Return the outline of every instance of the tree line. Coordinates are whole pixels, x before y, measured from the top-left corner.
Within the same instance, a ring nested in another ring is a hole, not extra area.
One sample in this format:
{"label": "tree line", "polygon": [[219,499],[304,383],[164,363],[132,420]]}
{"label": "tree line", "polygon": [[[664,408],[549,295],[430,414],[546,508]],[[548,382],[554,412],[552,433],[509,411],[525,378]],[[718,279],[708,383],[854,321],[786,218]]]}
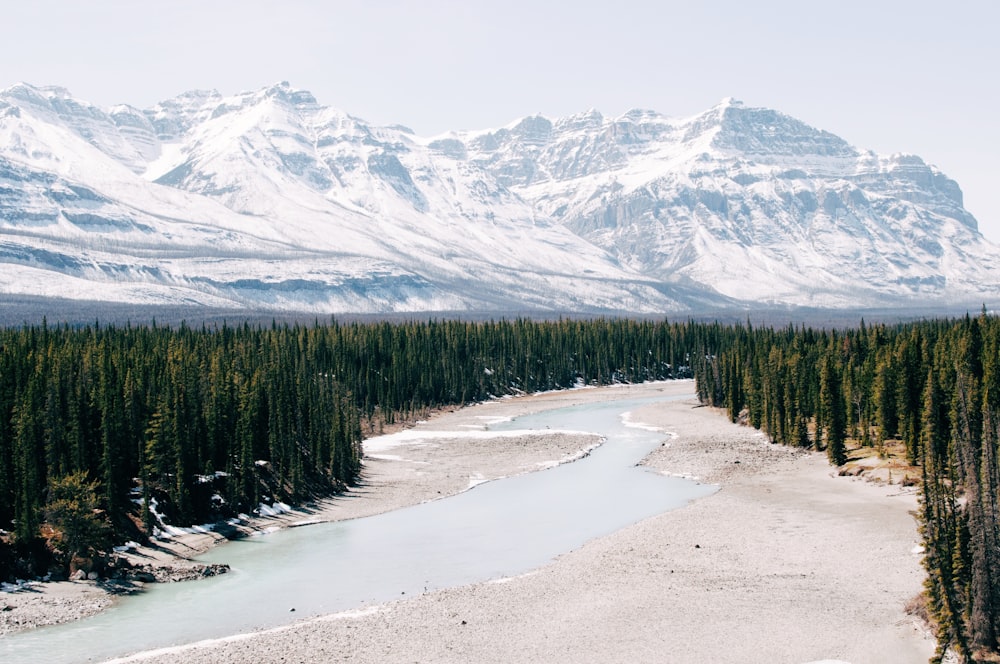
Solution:
{"label": "tree line", "polygon": [[145,537],[164,525],[184,526],[221,520],[275,501],[294,503],[339,491],[359,480],[362,436],[435,407],[473,402],[499,395],[564,388],[581,383],[629,382],[690,376],[686,349],[695,346],[698,326],[619,320],[533,322],[522,319],[496,322],[445,321],[295,325],[190,327],[36,326],[0,329],[0,578],[43,576],[48,570],[70,566],[73,558],[94,555],[112,541]]}
{"label": "tree line", "polygon": [[844,464],[850,447],[872,447],[881,453],[890,439],[903,443],[907,461],[919,470],[921,498],[920,522],[925,551],[926,591],[929,612],[937,626],[938,648],[934,661],[941,661],[949,649],[963,661],[995,661],[1000,648],[1000,470],[997,459],[1000,417],[1000,320],[984,314],[951,321],[934,320],[893,326],[861,324],[857,329],[833,330],[753,328],[750,324],[714,329],[696,365],[698,395],[703,402],[724,408],[733,421],[741,420],[766,432],[773,442],[824,450],[834,465]]}

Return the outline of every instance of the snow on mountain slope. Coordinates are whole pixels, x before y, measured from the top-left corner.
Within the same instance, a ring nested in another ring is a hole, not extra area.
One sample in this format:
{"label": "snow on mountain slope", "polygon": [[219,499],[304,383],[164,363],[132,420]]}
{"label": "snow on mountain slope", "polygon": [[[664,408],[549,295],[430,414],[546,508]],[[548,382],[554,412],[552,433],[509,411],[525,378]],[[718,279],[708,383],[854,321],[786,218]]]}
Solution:
{"label": "snow on mountain slope", "polygon": [[[400,130],[371,128],[340,113],[318,107],[310,95],[282,85],[231,98],[192,93],[139,115],[122,106],[107,115],[60,92],[21,85],[0,94],[1,258],[8,263],[52,272],[46,280],[14,278],[24,270],[8,271],[2,286],[6,291],[41,295],[58,289],[62,274],[66,291],[76,293],[73,278],[93,281],[92,297],[138,301],[183,301],[293,310],[374,312],[403,310],[536,309],[647,311],[677,308],[655,283],[619,269],[607,254],[548,220],[534,220],[526,204],[480,175],[449,162],[436,163],[429,150]],[[63,111],[79,109],[79,118]]]}
{"label": "snow on mountain slope", "polygon": [[[283,84],[221,102],[210,118],[190,132],[184,161],[155,181],[208,196],[243,214],[278,219],[285,233],[294,240],[332,248],[346,245],[370,255],[389,249],[402,265],[417,256],[440,274],[465,274],[469,266],[462,263],[491,263],[511,269],[574,271],[584,261],[607,277],[615,276],[604,254],[544,219],[535,219],[529,206],[475,168],[437,155],[424,142],[402,129],[373,127],[337,111],[319,107],[311,96]],[[337,215],[333,228],[330,220],[317,224],[316,215]],[[560,250],[572,247],[572,255]]]}
{"label": "snow on mountain slope", "polygon": [[536,115],[495,130],[420,138],[404,127],[377,127],[317,102],[310,93],[281,84],[224,98],[216,92],[190,92],[143,111],[123,104],[105,112],[58,89],[19,84],[0,92],[0,292],[128,301],[330,312],[562,310],[588,312],[649,313],[757,303],[856,307],[938,297],[974,301],[1000,292],[1000,253],[979,234],[955,183],[914,156],[880,157],[772,110],[746,108],[731,99],[693,118],[671,119],[647,110],[608,120],[595,111],[553,121]]}
{"label": "snow on mountain slope", "polygon": [[739,300],[821,306],[866,306],[915,297],[996,297],[1000,280],[1000,253],[978,233],[976,222],[963,207],[958,185],[913,155],[883,157],[854,148],[839,138],[772,110],[748,108],[731,99],[693,118],[675,120],[647,111],[633,111],[613,120],[592,112],[552,122],[542,117],[527,118],[500,131],[473,133],[457,137],[468,147],[470,158],[535,206],[640,273],[670,283],[689,280]]}

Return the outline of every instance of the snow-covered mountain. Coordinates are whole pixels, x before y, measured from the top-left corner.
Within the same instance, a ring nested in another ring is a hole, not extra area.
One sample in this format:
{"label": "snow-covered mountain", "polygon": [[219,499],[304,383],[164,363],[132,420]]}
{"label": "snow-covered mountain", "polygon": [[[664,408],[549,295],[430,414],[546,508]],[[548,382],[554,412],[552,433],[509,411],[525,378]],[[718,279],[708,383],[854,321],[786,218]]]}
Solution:
{"label": "snow-covered mountain", "polygon": [[593,111],[564,119],[527,118],[502,130],[461,136],[471,159],[543,213],[615,256],[626,268],[667,283],[699,283],[736,300],[823,306],[855,307],[911,298],[996,296],[1000,272],[997,248],[983,240],[974,218],[964,209],[959,185],[914,155],[881,156],[854,148],[841,139],[772,110],[745,107],[732,99],[692,118],[675,120],[647,111],[633,111],[609,120]]}
{"label": "snow-covered mountain", "polygon": [[914,156],[879,157],[772,110],[746,108],[731,99],[693,118],[675,119],[639,110],[611,120],[593,112],[558,120],[530,116],[499,130],[419,137],[404,127],[377,127],[317,102],[310,93],[282,84],[225,98],[214,92],[190,92],[146,110],[123,106],[102,110],[59,89],[19,84],[0,92],[0,292],[117,301],[323,312],[486,311],[671,312],[754,303],[849,307],[943,298],[981,302],[1000,293],[1000,252],[981,237],[955,183]]}

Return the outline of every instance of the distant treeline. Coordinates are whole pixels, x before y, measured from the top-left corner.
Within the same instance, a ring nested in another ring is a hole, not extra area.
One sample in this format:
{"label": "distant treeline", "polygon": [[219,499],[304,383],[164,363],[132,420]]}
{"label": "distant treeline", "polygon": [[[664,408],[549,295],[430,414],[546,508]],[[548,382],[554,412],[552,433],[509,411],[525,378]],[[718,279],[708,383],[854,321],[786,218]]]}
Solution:
{"label": "distant treeline", "polygon": [[725,408],[732,419],[743,419],[767,432],[775,442],[825,450],[833,464],[843,464],[850,445],[869,445],[882,450],[887,439],[899,439],[905,446],[905,455],[922,477],[921,527],[925,548],[926,586],[929,612],[938,625],[938,662],[949,647],[964,661],[996,661],[1000,636],[1000,468],[997,458],[1000,435],[1000,320],[985,314],[951,321],[929,321],[889,327],[877,325],[842,331],[732,327],[713,330],[703,362],[696,363],[699,395],[704,402]]}
{"label": "distant treeline", "polygon": [[254,509],[261,502],[297,502],[338,491],[358,481],[361,435],[435,407],[479,401],[497,395],[564,388],[581,383],[630,382],[692,376],[687,366],[688,349],[699,347],[700,326],[620,320],[538,322],[518,320],[497,322],[352,323],[348,324],[190,327],[32,326],[0,330],[0,530],[0,577],[43,575],[50,565],[67,567],[73,557],[87,557],[111,540],[140,537],[157,527],[159,515],[176,527],[213,521]]}

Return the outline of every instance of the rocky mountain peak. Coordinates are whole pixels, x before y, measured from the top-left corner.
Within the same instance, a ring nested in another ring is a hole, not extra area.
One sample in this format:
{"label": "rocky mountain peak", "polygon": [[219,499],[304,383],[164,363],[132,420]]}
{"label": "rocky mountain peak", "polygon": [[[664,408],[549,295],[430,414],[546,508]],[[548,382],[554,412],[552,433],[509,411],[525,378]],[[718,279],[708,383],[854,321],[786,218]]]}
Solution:
{"label": "rocky mountain peak", "polygon": [[562,118],[527,116],[497,130],[451,133],[427,140],[399,127],[379,127],[317,102],[310,92],[282,83],[226,97],[214,91],[190,91],[144,110],[121,104],[105,111],[59,90],[20,84],[0,92],[0,291],[151,302],[194,302],[224,306],[322,311],[515,310],[531,309],[641,313],[760,304],[843,307],[1000,297],[1000,251],[982,238],[955,182],[914,155],[879,156],[778,111],[727,99],[694,117],[675,119],[637,108],[611,119],[594,110]]}

